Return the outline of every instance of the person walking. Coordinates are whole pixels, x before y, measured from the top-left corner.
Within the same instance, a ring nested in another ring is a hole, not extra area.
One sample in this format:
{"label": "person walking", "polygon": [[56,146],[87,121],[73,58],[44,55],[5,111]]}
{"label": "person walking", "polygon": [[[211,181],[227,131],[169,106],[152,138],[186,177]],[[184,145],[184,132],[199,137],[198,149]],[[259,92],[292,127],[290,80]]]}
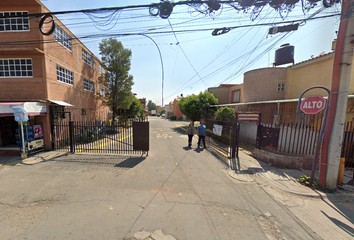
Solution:
{"label": "person walking", "polygon": [[202,139],[204,147],[205,148],[206,148],[205,141],[205,133],[206,127],[204,123],[204,121],[201,121],[199,126],[197,128],[197,133],[199,138],[198,141],[198,147],[200,147],[200,143]]}
{"label": "person walking", "polygon": [[187,135],[188,133],[188,147],[191,147],[192,141],[192,139],[196,130],[195,131],[194,122],[191,122],[187,128],[186,133]]}

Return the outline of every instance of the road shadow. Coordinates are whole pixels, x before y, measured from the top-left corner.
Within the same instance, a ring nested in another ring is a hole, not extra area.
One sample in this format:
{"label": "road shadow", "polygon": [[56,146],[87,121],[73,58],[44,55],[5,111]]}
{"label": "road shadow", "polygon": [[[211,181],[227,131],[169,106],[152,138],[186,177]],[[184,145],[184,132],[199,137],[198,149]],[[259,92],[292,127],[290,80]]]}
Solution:
{"label": "road shadow", "polygon": [[326,212],[321,211],[324,215],[340,228],[347,233],[353,237],[354,237],[354,228],[350,226],[335,218],[331,217],[325,213]]}
{"label": "road shadow", "polygon": [[44,162],[50,161],[57,162],[66,163],[85,164],[89,164],[115,167],[116,168],[133,168],[142,162],[147,158],[145,157],[134,156],[124,155],[116,155],[110,154],[112,155],[92,154],[85,154],[79,153],[81,154],[73,154],[65,156],[56,157],[48,160],[44,160]]}
{"label": "road shadow", "polygon": [[192,147],[191,147],[187,146],[182,148],[186,151],[188,151],[192,149]]}
{"label": "road shadow", "polygon": [[121,168],[133,168],[139,164],[147,158],[144,157],[137,157],[133,158],[129,158],[120,163],[115,165],[114,167]]}
{"label": "road shadow", "polygon": [[197,147],[194,151],[198,153],[202,152],[204,149],[204,148]]}
{"label": "road shadow", "polygon": [[186,126],[183,130],[181,127],[174,127],[170,129],[173,131],[173,132],[181,134],[186,135]]}

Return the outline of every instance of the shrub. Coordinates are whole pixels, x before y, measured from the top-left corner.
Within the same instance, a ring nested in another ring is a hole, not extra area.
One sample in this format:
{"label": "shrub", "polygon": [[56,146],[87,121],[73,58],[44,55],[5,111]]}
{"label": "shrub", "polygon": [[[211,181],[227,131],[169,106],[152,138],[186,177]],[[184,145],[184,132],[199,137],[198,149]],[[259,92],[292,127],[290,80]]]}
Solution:
{"label": "shrub", "polygon": [[218,109],[216,113],[215,114],[215,119],[220,122],[233,122],[235,120],[236,116],[234,109],[226,107],[224,107],[219,109]]}
{"label": "shrub", "polygon": [[170,118],[170,120],[176,120],[176,116],[175,115],[171,115]]}

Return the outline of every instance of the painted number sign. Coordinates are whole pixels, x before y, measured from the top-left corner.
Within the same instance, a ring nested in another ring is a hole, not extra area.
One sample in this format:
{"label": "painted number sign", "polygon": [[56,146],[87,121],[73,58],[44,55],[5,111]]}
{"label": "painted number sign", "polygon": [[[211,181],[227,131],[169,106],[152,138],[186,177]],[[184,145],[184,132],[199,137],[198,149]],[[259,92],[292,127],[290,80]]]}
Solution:
{"label": "painted number sign", "polygon": [[304,100],[301,103],[300,109],[306,114],[316,114],[320,112],[325,109],[326,105],[326,101],[322,96],[318,95],[316,96],[310,96],[308,97]]}

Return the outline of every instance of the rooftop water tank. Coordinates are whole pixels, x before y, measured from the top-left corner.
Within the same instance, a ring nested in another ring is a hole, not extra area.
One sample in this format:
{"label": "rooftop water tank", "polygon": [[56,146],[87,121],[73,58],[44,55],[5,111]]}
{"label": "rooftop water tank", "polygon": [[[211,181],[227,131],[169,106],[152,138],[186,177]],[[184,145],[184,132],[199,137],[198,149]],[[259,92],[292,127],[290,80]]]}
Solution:
{"label": "rooftop water tank", "polygon": [[293,63],[294,65],[294,46],[291,45],[287,43],[280,46],[280,48],[275,51],[275,61],[273,65],[276,66],[285,64],[289,63]]}

